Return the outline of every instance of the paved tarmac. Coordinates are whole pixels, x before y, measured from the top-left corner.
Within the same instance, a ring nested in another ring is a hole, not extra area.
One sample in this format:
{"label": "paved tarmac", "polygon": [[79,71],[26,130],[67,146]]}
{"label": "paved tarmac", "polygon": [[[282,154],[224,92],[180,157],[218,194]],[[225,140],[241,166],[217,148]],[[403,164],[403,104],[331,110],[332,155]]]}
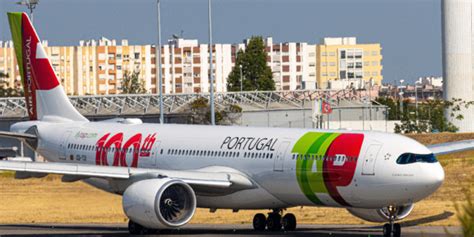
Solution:
{"label": "paved tarmac", "polygon": [[[212,225],[190,224],[179,230],[161,232],[159,236],[265,236],[269,235],[276,236],[329,236],[333,237],[346,236],[382,236],[382,227],[377,225],[372,226],[362,225],[299,225],[296,231],[284,232],[254,231],[250,225]],[[10,224],[2,224],[0,227],[0,236],[82,236],[86,235],[99,236],[128,236],[126,225],[100,224],[76,224],[72,225],[64,224]],[[437,236],[447,236],[448,232],[452,236],[461,236],[461,229],[458,227],[441,227],[410,226],[406,227],[402,227],[402,236],[414,237]]]}

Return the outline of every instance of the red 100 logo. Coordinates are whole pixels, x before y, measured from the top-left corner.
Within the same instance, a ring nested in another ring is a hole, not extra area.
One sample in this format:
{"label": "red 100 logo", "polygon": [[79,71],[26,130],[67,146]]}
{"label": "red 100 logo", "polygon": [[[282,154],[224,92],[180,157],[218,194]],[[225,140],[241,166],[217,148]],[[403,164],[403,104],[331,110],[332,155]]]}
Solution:
{"label": "red 100 logo", "polygon": [[[114,150],[113,157],[113,162],[112,166],[117,166],[128,167],[126,159],[127,153],[132,153],[132,162],[130,167],[138,167],[138,157],[151,157],[151,150],[156,139],[156,133],[151,134],[147,135],[142,144],[142,134],[138,133],[130,137],[127,141],[123,142],[123,133],[118,133],[114,135],[107,133],[98,140],[96,144],[96,165],[108,166],[107,155],[110,150]],[[116,149],[111,149],[113,147]]]}

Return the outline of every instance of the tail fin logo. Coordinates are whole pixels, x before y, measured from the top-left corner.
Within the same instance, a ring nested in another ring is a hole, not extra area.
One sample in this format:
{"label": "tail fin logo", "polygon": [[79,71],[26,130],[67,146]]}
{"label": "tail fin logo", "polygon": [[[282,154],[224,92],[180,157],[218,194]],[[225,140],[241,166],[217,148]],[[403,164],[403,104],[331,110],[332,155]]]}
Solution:
{"label": "tail fin logo", "polygon": [[34,94],[30,93],[35,91],[35,88],[33,88],[32,78],[32,74],[31,69],[32,69],[31,58],[31,42],[32,40],[30,35],[25,41],[25,46],[24,44],[25,52],[25,60],[26,58],[25,65],[25,80],[24,84],[25,88],[25,97],[30,118],[36,119],[36,105],[35,98]]}

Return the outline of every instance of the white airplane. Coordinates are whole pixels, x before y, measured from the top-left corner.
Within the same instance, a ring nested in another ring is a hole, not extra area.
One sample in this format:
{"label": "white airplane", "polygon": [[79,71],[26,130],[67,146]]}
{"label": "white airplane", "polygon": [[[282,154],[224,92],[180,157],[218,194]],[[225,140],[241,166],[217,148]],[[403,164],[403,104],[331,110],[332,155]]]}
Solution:
{"label": "white airplane", "polygon": [[16,171],[16,178],[28,178],[43,177],[48,174],[61,174],[64,182],[83,181],[97,188],[123,196],[123,209],[129,220],[128,228],[131,234],[148,233],[153,230],[178,228],[188,223],[194,215],[196,208],[225,209],[267,209],[272,211],[268,215],[256,214],[253,219],[254,230],[295,230],[297,224],[295,216],[290,213],[282,214],[286,208],[298,206],[320,206],[345,208],[355,216],[367,221],[386,222],[383,228],[385,236],[400,236],[401,228],[395,221],[403,219],[410,214],[416,202],[426,198],[440,187],[444,179],[444,171],[434,155],[474,148],[474,141],[468,141],[438,145],[430,149],[407,137],[382,132],[217,126],[142,124],[139,120],[123,119],[90,122],[75,109],[68,99],[56,76],[36,33],[25,13],[8,13],[16,54],[24,86],[27,107],[30,121],[14,123],[9,132],[0,132],[1,136],[22,140],[48,161],[46,162],[22,162],[0,161],[0,170]]}

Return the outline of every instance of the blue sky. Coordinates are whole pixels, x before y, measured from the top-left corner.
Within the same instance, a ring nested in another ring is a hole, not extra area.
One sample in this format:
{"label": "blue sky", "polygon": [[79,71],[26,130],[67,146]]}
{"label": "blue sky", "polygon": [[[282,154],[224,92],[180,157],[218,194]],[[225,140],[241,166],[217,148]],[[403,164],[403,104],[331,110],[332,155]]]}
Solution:
{"label": "blue sky", "polygon": [[[441,75],[441,0],[213,0],[213,18],[214,42],[223,43],[237,43],[252,35],[272,36],[275,42],[300,41],[318,43],[323,37],[356,36],[361,43],[381,42],[383,48],[384,82],[392,82],[401,79],[412,81],[421,76]],[[42,39],[47,39],[50,45],[77,45],[79,40],[103,37],[118,39],[129,39],[130,44],[156,43],[156,0],[40,0],[40,4],[35,11],[35,24]],[[185,38],[195,38],[204,43],[208,41],[207,34],[207,0],[162,0],[162,32],[163,40],[182,31]],[[23,11],[25,7],[17,6],[14,0],[0,0],[0,40],[10,40],[10,35],[6,15],[7,11]]]}

